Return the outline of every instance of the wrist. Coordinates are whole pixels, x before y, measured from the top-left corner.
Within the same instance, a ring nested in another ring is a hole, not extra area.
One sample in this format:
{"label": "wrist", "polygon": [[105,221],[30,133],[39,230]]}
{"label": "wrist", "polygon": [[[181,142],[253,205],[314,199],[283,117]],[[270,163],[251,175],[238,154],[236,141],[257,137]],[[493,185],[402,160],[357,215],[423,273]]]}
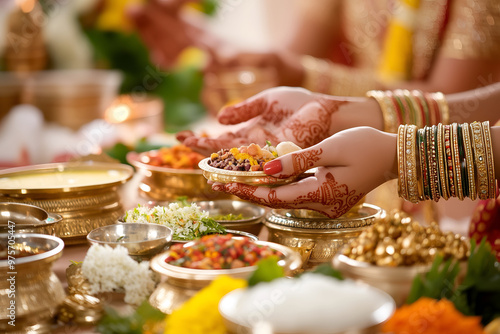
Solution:
{"label": "wrist", "polygon": [[340,106],[338,110],[332,114],[332,127],[329,133],[332,135],[340,131],[351,128],[362,126],[368,126],[376,129],[382,131],[384,130],[384,123],[381,111],[379,105],[374,99],[368,98],[346,98],[347,102]]}

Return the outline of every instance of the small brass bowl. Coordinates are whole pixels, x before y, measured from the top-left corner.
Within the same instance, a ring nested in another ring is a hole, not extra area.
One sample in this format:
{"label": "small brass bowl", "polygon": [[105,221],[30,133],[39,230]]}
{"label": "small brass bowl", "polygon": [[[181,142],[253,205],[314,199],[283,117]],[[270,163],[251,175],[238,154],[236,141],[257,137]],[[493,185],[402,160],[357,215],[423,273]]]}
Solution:
{"label": "small brass bowl", "polygon": [[55,224],[62,220],[61,216],[57,214],[49,213],[41,208],[36,206],[22,203],[6,202],[2,202],[0,205],[0,233],[7,233],[12,230],[15,233],[35,233],[53,235],[55,234]]}
{"label": "small brass bowl", "polygon": [[203,170],[203,174],[206,179],[214,182],[227,183],[234,183],[232,182],[242,183],[255,186],[276,186],[288,184],[297,180],[300,176],[295,176],[287,178],[281,179],[267,174],[263,171],[239,171],[227,170],[213,167],[208,164],[209,158],[205,158],[199,162],[199,167]]}
{"label": "small brass bowl", "polygon": [[132,258],[139,260],[147,260],[165,249],[172,241],[172,230],[166,226],[157,224],[137,223],[124,223],[105,226],[96,229],[90,232],[87,236],[88,241],[92,244],[107,245],[113,248],[120,246],[125,247]]}
{"label": "small brass bowl", "polygon": [[264,224],[267,228],[269,232],[268,241],[275,242],[284,245],[298,251],[302,255],[302,259],[304,264],[304,269],[308,269],[322,263],[331,261],[334,256],[342,247],[353,239],[359,236],[364,229],[376,222],[382,214],[383,210],[376,206],[363,203],[358,211],[350,211],[344,215],[335,219],[331,219],[315,211],[301,209],[295,210],[272,210],[266,217]]}
{"label": "small brass bowl", "polygon": [[214,219],[220,224],[229,229],[239,231],[248,232],[258,236],[263,226],[262,221],[266,211],[263,207],[247,202],[239,200],[215,200],[213,201],[203,201],[195,203],[204,211],[208,211],[210,217],[214,218],[215,216],[232,214],[237,216],[241,214],[244,219],[230,220],[226,220]]}
{"label": "small brass bowl", "polygon": [[404,305],[409,295],[414,278],[418,275],[425,274],[431,269],[431,264],[427,265],[392,267],[388,267],[378,266],[352,259],[339,253],[333,259],[333,266],[340,271],[344,277],[360,281],[380,289],[384,291],[393,297],[398,307]]}
{"label": "small brass bowl", "polygon": [[[59,279],[52,270],[53,263],[61,257],[64,246],[63,240],[54,236],[42,234],[0,234],[0,247],[1,251],[0,262],[0,317],[0,333],[50,333],[51,321],[65,297],[64,289]],[[16,302],[14,311],[8,309],[12,306],[12,301]],[[6,253],[15,249],[16,255]],[[15,326],[9,324],[13,319]],[[16,260],[9,259],[8,254]]]}
{"label": "small brass bowl", "polygon": [[76,162],[72,163],[58,163],[35,165],[8,169],[0,171],[0,202],[17,202],[35,205],[47,211],[61,215],[63,219],[55,224],[55,235],[63,239],[66,244],[72,244],[85,243],[87,234],[92,230],[101,226],[113,224],[124,212],[118,191],[118,187],[128,181],[133,176],[133,168],[127,165],[114,163]]}
{"label": "small brass bowl", "polygon": [[177,200],[178,197],[185,196],[191,201],[197,201],[229,198],[230,195],[220,192],[215,192],[207,182],[200,169],[178,169],[165,167],[155,166],[148,164],[150,154],[154,154],[156,150],[141,153],[133,152],[129,152],[126,157],[128,162],[136,168],[143,176],[139,185],[139,193],[144,197],[159,201],[170,201]]}
{"label": "small brass bowl", "polygon": [[[187,268],[171,265],[165,262],[170,253],[166,252],[154,257],[151,261],[151,268],[162,276],[163,281],[152,294],[149,300],[152,306],[167,314],[171,313],[204,287],[208,286],[214,279],[221,275],[228,275],[233,277],[247,279],[255,270],[257,266],[253,266],[231,269],[209,270]],[[268,246],[284,254],[284,258],[277,263],[284,268],[285,273],[289,275],[299,269],[301,265],[301,259],[299,254],[287,247],[274,243],[263,241],[255,241],[256,244]],[[190,247],[192,242],[184,244],[184,247]]]}

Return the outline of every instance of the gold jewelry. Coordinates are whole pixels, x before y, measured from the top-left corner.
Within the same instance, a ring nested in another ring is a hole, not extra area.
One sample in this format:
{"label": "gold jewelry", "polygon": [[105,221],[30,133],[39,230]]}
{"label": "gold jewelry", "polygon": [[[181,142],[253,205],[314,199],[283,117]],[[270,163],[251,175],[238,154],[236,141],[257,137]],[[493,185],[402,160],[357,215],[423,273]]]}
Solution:
{"label": "gold jewelry", "polygon": [[485,153],[481,122],[474,122],[470,124],[472,136],[473,150],[474,151],[475,163],[477,174],[477,179],[478,197],[481,199],[488,199],[489,188],[488,183],[488,175],[486,161],[487,158]]}
{"label": "gold jewelry", "polygon": [[422,117],[421,109],[417,101],[415,96],[408,90],[403,90],[403,93],[412,111],[414,122],[413,124],[417,125],[417,127],[422,127],[425,125]]}
{"label": "gold jewelry", "polygon": [[471,140],[469,127],[469,123],[464,123],[462,126],[464,146],[465,151],[466,163],[466,167],[468,177],[469,193],[469,198],[474,201],[477,197],[477,193],[475,179],[474,159]]}
{"label": "gold jewelry", "polygon": [[456,197],[456,184],[454,176],[453,161],[452,151],[451,138],[451,129],[449,125],[444,125],[444,142],[446,161],[447,184],[449,191],[450,197]]}
{"label": "gold jewelry", "polygon": [[440,178],[441,195],[445,200],[449,200],[449,194],[448,190],[446,186],[447,182],[446,173],[446,162],[444,154],[444,149],[443,145],[444,141],[444,130],[443,125],[439,122],[437,132],[437,145],[438,159],[437,159]]}
{"label": "gold jewelry", "polygon": [[440,92],[437,92],[432,94],[432,98],[437,102],[439,109],[439,113],[441,120],[442,124],[448,124],[449,122],[450,115],[449,114],[449,107],[446,98],[444,94]]}
{"label": "gold jewelry", "polygon": [[485,143],[485,149],[487,160],[486,159],[487,164],[488,178],[488,198],[496,198],[496,184],[494,164],[492,144],[491,141],[491,136],[489,124],[489,121],[483,121],[482,124]]}
{"label": "gold jewelry", "polygon": [[405,175],[405,154],[404,156],[405,148],[405,139],[406,125],[400,125],[398,129],[397,155],[398,163],[398,193],[400,197],[407,198]]}
{"label": "gold jewelry", "polygon": [[430,133],[430,150],[429,165],[430,175],[431,183],[430,181],[432,199],[437,202],[440,198],[439,185],[439,177],[437,164],[436,147],[436,133],[435,135],[436,126],[434,125],[428,128]]}
{"label": "gold jewelry", "polygon": [[378,90],[371,90],[366,93],[366,96],[374,98],[378,103],[382,112],[384,123],[384,132],[396,133],[398,128],[398,123],[397,114],[393,104],[389,97],[382,91]]}
{"label": "gold jewelry", "polygon": [[413,203],[419,203],[418,182],[417,172],[416,149],[416,143],[417,127],[414,125],[406,125],[406,138],[405,161],[407,189],[408,195],[407,199]]}
{"label": "gold jewelry", "polygon": [[451,127],[452,150],[453,154],[452,156],[453,160],[454,173],[456,181],[456,194],[460,201],[464,199],[463,189],[462,187],[461,164],[459,154],[458,131],[458,127],[457,123],[453,123]]}

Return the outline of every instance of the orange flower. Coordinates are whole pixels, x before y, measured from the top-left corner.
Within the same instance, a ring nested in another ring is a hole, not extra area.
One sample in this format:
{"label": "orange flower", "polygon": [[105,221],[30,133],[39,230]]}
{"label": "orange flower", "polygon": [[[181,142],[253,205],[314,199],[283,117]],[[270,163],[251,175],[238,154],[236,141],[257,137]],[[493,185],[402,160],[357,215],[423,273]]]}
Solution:
{"label": "orange flower", "polygon": [[414,334],[438,334],[443,333],[466,334],[483,334],[483,329],[480,323],[481,318],[474,316],[466,316],[456,310],[452,302],[445,299],[438,300],[422,297],[413,304],[400,307],[383,327],[382,330],[384,333],[405,334],[411,333]]}

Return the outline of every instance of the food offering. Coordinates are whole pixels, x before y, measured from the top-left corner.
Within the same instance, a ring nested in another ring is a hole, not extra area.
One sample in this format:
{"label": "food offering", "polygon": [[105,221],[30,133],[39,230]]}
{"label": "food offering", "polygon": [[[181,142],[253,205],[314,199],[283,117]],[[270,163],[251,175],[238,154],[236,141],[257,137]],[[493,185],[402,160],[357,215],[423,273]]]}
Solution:
{"label": "food offering", "polygon": [[156,206],[152,208],[139,205],[138,207],[127,211],[123,219],[125,223],[153,223],[163,225],[169,227],[173,232],[173,241],[189,241],[209,234],[220,233],[225,234],[226,230],[223,226],[219,224],[209,216],[208,212],[201,210],[199,206],[193,203],[187,205],[179,202],[175,202],[165,206]]}
{"label": "food offering", "polygon": [[194,151],[190,148],[182,144],[169,147],[165,147],[155,150],[147,152],[141,157],[141,161],[149,165],[153,166],[177,169],[198,169],[198,163],[206,157]]}
{"label": "food offering", "polygon": [[247,238],[235,238],[230,234],[225,235],[215,235],[205,236],[195,242],[188,247],[181,244],[174,245],[170,248],[169,255],[166,259],[165,262],[171,265],[194,269],[231,269],[254,266],[259,260],[274,256],[281,260],[284,256],[281,252],[266,245],[260,245]]}
{"label": "food offering", "polygon": [[144,197],[157,201],[172,201],[181,196],[185,196],[191,200],[210,200],[230,197],[227,195],[212,191],[211,186],[207,184],[206,180],[203,175],[203,171],[198,167],[199,163],[205,156],[201,155],[185,145],[178,145],[167,148],[163,148],[140,153],[130,151],[127,155],[127,160],[142,176],[138,188],[139,194]]}
{"label": "food offering", "polygon": [[275,147],[269,142],[263,147],[253,143],[247,146],[236,147],[229,149],[222,149],[216,153],[212,153],[210,157],[200,161],[199,166],[203,171],[203,175],[210,181],[225,183],[237,182],[252,185],[257,185],[276,186],[294,182],[298,177],[285,178],[281,179],[264,173],[264,165],[268,162],[282,155],[302,149],[291,142],[282,142]]}

